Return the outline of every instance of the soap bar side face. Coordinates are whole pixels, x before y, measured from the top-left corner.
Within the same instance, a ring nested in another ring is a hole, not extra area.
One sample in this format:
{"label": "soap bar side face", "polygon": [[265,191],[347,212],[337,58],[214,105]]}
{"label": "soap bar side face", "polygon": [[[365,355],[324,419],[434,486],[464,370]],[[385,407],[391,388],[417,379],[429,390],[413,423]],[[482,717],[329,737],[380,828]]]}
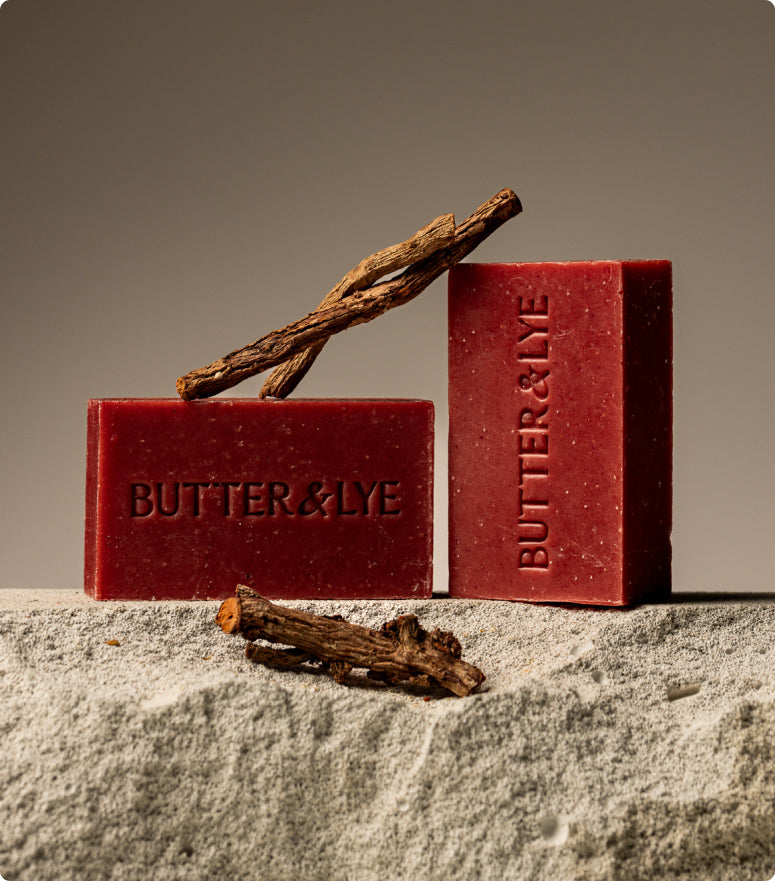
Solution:
{"label": "soap bar side face", "polygon": [[99,409],[90,402],[87,409],[86,489],[85,497],[85,536],[84,559],[85,591],[91,594],[92,582],[90,575],[98,570],[98,563],[97,559],[99,540],[98,531],[99,527],[98,508],[99,460]]}
{"label": "soap bar side face", "polygon": [[669,598],[671,589],[672,471],[672,363],[673,359],[672,270],[668,260],[623,263],[623,278],[627,294],[624,313],[625,361],[625,480],[629,502],[625,509],[625,544],[624,577],[626,601],[630,603]]}
{"label": "soap bar side face", "polygon": [[[450,273],[449,327],[450,331],[450,595],[603,604],[628,604],[650,580],[643,575],[644,563],[637,563],[640,541],[632,527],[637,520],[628,483],[643,489],[649,481],[625,440],[625,399],[633,401],[632,413],[650,400],[648,383],[639,382],[636,395],[627,395],[629,353],[625,325],[630,295],[621,262],[598,261],[574,263],[503,264],[462,264]],[[638,327],[638,315],[632,311],[628,333],[645,347],[654,328]],[[631,424],[635,435],[643,429],[643,418]],[[649,501],[644,504],[652,511],[664,503]],[[664,470],[665,456],[660,456],[654,468]]]}
{"label": "soap bar side face", "polygon": [[433,405],[426,401],[354,400],[271,401],[230,399],[189,402],[165,400],[97,400],[89,403],[85,589],[97,599],[203,599],[229,596],[241,582],[272,598],[427,597],[432,589]]}

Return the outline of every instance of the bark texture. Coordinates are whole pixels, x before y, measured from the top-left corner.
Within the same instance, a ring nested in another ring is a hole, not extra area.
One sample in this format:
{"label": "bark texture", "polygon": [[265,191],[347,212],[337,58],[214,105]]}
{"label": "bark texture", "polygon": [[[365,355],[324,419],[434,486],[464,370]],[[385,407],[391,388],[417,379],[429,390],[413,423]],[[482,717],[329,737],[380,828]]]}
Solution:
{"label": "bark texture", "polygon": [[[449,246],[454,240],[455,234],[454,214],[446,214],[441,216],[406,241],[382,250],[366,258],[345,276],[342,280],[323,300],[316,311],[324,310],[358,291],[366,289],[379,279],[427,257],[440,248]],[[297,354],[277,367],[265,382],[260,393],[261,397],[285,398],[290,394],[304,377],[325,345],[327,339],[323,339]]]}
{"label": "bark texture", "polygon": [[[324,344],[332,335],[355,325],[370,321],[387,311],[410,301],[442,274],[465,257],[496,229],[523,209],[513,190],[504,188],[454,229],[454,237],[447,244],[443,232],[439,238],[439,244],[428,255],[412,263],[397,277],[350,292],[339,299],[326,297],[320,308],[284,328],[267,334],[251,344],[231,352],[207,366],[192,371],[177,380],[177,392],[185,400],[209,397],[234,386],[243,380],[286,362],[305,350]],[[262,394],[286,395],[301,378],[296,369],[289,368],[290,373],[284,373]],[[377,254],[358,265],[368,269],[363,278],[390,262],[377,259]],[[390,258],[393,262],[408,259],[401,249],[408,243],[402,243]],[[429,226],[446,226],[445,215]],[[417,244],[418,238],[423,239],[421,232],[408,241]],[[297,368],[306,372],[310,362]]]}
{"label": "bark texture", "polygon": [[[451,633],[438,630],[424,631],[415,615],[404,615],[383,625],[379,631],[349,623],[340,617],[324,617],[277,605],[262,597],[246,586],[238,585],[235,597],[223,601],[215,620],[226,633],[239,634],[251,642],[246,651],[247,658],[275,667],[290,668],[311,661],[320,662],[338,682],[345,682],[352,668],[367,668],[370,678],[394,684],[405,681],[427,686],[438,685],[458,696],[470,695],[486,679],[481,670],[462,660],[460,643]],[[251,644],[255,638],[292,647],[288,649],[278,649]]]}

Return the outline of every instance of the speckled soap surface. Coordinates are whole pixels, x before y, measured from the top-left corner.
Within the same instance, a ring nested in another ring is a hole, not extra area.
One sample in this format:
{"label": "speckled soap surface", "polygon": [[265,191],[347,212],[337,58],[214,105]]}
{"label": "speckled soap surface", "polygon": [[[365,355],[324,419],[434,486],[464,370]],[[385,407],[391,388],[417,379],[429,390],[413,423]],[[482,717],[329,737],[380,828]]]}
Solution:
{"label": "speckled soap surface", "polygon": [[671,264],[667,261],[590,261],[557,263],[461,264],[449,276],[449,384],[450,594],[454,596],[621,605],[664,598],[670,593],[672,361],[672,303]]}
{"label": "speckled soap surface", "polygon": [[88,402],[85,568],[85,592],[98,599],[204,599],[231,596],[237,583],[249,584],[265,596],[279,598],[361,598],[430,597],[432,587],[433,404],[422,400],[308,400],[278,401],[229,398],[190,402],[164,399],[113,399]]}

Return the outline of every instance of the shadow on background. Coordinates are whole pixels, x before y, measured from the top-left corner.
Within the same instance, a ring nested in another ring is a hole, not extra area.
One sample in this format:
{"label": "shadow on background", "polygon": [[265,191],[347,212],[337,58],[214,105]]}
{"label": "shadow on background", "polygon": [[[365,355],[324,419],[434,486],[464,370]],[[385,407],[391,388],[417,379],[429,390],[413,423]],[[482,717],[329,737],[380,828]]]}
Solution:
{"label": "shadow on background", "polygon": [[727,602],[771,602],[775,601],[775,592],[680,592],[671,595],[670,603],[704,603]]}

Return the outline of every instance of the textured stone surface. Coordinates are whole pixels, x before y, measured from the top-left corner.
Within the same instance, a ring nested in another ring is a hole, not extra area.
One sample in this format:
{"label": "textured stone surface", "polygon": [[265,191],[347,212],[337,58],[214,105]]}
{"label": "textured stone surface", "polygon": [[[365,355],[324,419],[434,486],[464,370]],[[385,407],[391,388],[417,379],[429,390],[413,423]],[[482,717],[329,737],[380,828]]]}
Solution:
{"label": "textured stone surface", "polygon": [[769,881],[775,867],[775,600],[683,601],[628,610],[567,608],[466,600],[302,602],[297,606],[374,626],[400,612],[415,611],[423,625],[453,629],[463,642],[464,656],[488,673],[484,692],[468,699],[438,698],[423,702],[421,693],[385,688],[358,677],[349,689],[320,674],[279,673],[255,667],[244,659],[242,640],[223,635],[212,622],[218,603],[95,603],[76,593],[0,592],[0,725],[3,760],[0,765],[0,874],[9,881],[135,881],[140,878],[370,881],[374,879],[640,881]]}

